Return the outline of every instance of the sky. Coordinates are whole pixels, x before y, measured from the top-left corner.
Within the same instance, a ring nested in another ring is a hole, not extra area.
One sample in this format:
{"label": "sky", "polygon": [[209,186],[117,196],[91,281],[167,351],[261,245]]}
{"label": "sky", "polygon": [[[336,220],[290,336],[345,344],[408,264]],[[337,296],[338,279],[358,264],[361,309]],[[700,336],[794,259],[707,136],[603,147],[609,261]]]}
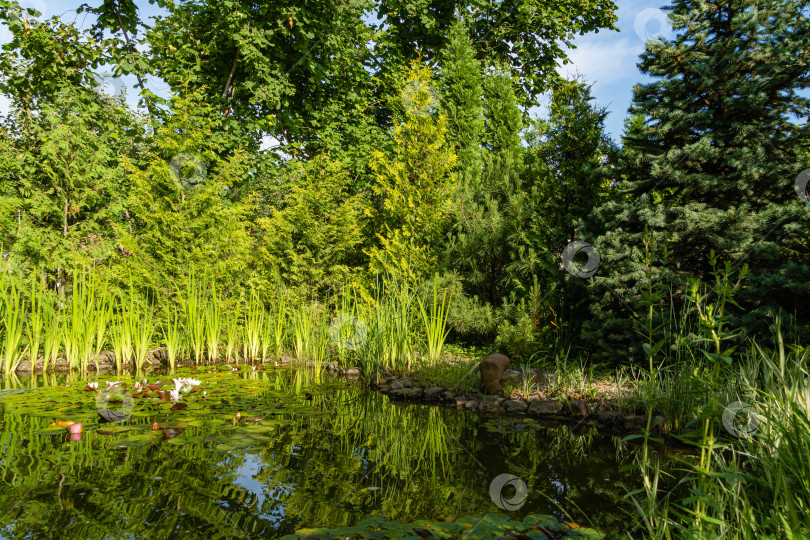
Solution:
{"label": "sky", "polygon": [[[575,48],[567,50],[571,63],[559,67],[559,72],[569,78],[578,77],[591,85],[596,104],[607,109],[610,113],[606,121],[606,131],[615,141],[619,139],[627,110],[632,98],[632,88],[636,83],[648,81],[638,70],[636,64],[646,40],[659,36],[671,36],[671,29],[666,20],[665,12],[658,8],[663,4],[660,0],[617,0],[618,31],[603,31],[577,37],[574,41]],[[87,14],[76,15],[75,8],[84,1],[96,5],[99,0],[21,0],[21,6],[35,8],[48,18],[58,14],[66,21],[75,21],[78,26],[89,27],[92,21]],[[149,4],[147,0],[136,0],[143,21],[160,12],[157,7]],[[150,81],[150,87],[156,94],[168,96],[167,86],[159,81]],[[121,91],[122,82],[110,80],[106,86],[110,93]],[[0,26],[0,44],[10,42],[10,34],[5,27]],[[0,115],[8,111],[8,101],[0,95]],[[128,90],[128,101],[134,106],[137,102],[137,96],[134,90]],[[531,110],[533,115],[544,117],[543,100],[540,107]],[[131,86],[131,81],[125,80],[124,84]]]}

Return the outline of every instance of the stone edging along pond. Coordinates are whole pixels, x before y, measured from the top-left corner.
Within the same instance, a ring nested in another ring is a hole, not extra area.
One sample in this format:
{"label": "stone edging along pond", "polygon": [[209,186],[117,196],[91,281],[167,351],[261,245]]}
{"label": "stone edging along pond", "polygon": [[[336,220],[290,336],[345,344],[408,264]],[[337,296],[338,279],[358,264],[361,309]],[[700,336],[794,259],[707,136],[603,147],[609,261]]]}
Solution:
{"label": "stone edging along pond", "polygon": [[[484,395],[474,389],[465,393],[438,386],[428,387],[413,383],[410,378],[390,375],[375,381],[369,381],[369,388],[387,396],[393,401],[423,402],[430,404],[439,404],[464,410],[492,415],[518,415],[567,422],[595,421],[598,428],[625,431],[639,431],[645,429],[647,422],[647,415],[627,414],[615,408],[615,403],[603,399],[592,403],[581,400],[547,399],[541,392],[534,392],[526,398],[514,396],[507,398],[496,395]],[[97,361],[92,360],[87,368],[100,373],[106,373],[115,370],[115,362],[113,353],[101,353]],[[144,367],[160,368],[165,366],[166,352],[162,347],[148,351]],[[328,372],[354,380],[362,379],[362,371],[355,367],[340,370],[333,361],[323,366]],[[661,416],[653,416],[652,430],[658,434],[667,434],[667,420]],[[63,372],[70,369],[65,359],[57,359],[48,371]],[[28,375],[32,373],[31,361],[22,361],[16,370],[19,375]],[[282,356],[279,363],[287,367],[294,362],[290,356]],[[42,359],[38,359],[36,372],[42,373]],[[178,366],[189,366],[189,361],[177,361]],[[125,363],[124,368],[132,368],[131,363]],[[306,363],[311,367],[315,367],[313,363]]]}
{"label": "stone edging along pond", "polygon": [[[424,386],[412,382],[410,378],[392,375],[368,383],[371,388],[395,401],[439,404],[464,410],[492,415],[517,415],[535,417],[553,421],[574,422],[595,421],[598,428],[620,431],[641,431],[647,427],[647,415],[628,414],[615,408],[615,403],[603,399],[589,404],[583,400],[548,399],[540,392],[533,392],[526,398],[513,396],[508,398],[496,395],[484,395],[474,389],[465,393],[439,386]],[[668,431],[667,419],[657,414],[651,421],[651,427],[654,434],[665,435]],[[350,368],[343,370],[328,366],[330,372],[355,380],[363,377],[360,368]]]}

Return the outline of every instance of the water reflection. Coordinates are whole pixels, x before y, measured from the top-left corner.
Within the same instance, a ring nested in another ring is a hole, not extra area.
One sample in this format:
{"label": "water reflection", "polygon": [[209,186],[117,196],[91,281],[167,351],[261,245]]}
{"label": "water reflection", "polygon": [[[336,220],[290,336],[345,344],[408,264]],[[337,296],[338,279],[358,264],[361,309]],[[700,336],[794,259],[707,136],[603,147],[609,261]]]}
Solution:
{"label": "water reflection", "polygon": [[[398,521],[500,511],[488,494],[491,480],[505,472],[521,478],[528,486],[528,500],[513,516],[544,513],[607,530],[622,528],[627,520],[622,510],[630,508],[624,496],[638,485],[638,473],[619,469],[636,458],[635,448],[583,426],[574,434],[569,427],[523,420],[487,420],[475,415],[438,406],[403,406],[390,403],[387,398],[302,370],[238,372],[232,375],[262,389],[258,398],[274,408],[273,425],[255,427],[255,435],[246,440],[238,431],[220,431],[213,415],[199,414],[197,425],[184,424],[180,436],[149,439],[146,444],[119,449],[113,442],[120,436],[89,431],[73,443],[66,433],[37,434],[58,417],[9,413],[1,397],[17,390],[36,392],[53,385],[83,385],[86,378],[75,373],[3,380],[0,401],[0,534],[7,536],[51,536],[102,538],[180,535],[204,538],[278,536],[305,527],[349,526],[365,516],[380,515]],[[131,427],[146,429],[158,418],[136,417]],[[253,406],[233,395],[230,413]]]}

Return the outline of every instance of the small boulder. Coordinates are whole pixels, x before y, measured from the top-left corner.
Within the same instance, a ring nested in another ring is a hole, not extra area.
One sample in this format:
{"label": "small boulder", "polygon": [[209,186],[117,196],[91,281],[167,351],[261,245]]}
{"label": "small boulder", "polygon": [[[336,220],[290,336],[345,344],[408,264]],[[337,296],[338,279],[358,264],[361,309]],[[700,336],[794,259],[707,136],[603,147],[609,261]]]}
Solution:
{"label": "small boulder", "polygon": [[445,391],[442,395],[442,398],[446,401],[451,402],[455,402],[456,395],[455,392],[451,391],[447,390],[449,391]]}
{"label": "small boulder", "polygon": [[[647,423],[647,415],[628,415],[625,419],[625,429],[630,430],[637,431],[646,429]],[[651,431],[663,432],[666,427],[666,419],[661,416],[653,416],[650,423]]]}
{"label": "small boulder", "polygon": [[479,410],[483,412],[495,411],[499,409],[503,401],[503,398],[498,398],[496,399],[485,399],[479,403]]}
{"label": "small boulder", "polygon": [[569,403],[569,408],[573,416],[579,417],[583,417],[587,416],[590,412],[590,410],[586,403],[582,400],[574,400]]}
{"label": "small boulder", "polygon": [[600,411],[596,412],[595,416],[598,422],[605,424],[614,424],[619,422],[623,419],[624,415],[619,411],[614,411]]}
{"label": "small boulder", "polygon": [[32,369],[32,363],[28,360],[22,360],[24,361],[20,361],[16,368],[16,372],[21,373],[31,373]]}
{"label": "small boulder", "polygon": [[470,400],[465,402],[464,406],[469,410],[475,410],[479,408],[479,402],[474,400]]}
{"label": "small boulder", "polygon": [[542,416],[546,416],[559,414],[560,410],[560,404],[558,400],[539,400],[531,402],[531,403],[527,413]]}
{"label": "small boulder", "polygon": [[403,396],[408,399],[417,399],[423,397],[423,389],[416,387],[418,388],[405,388],[401,390]]}
{"label": "small boulder", "polygon": [[440,395],[444,391],[444,387],[435,386],[437,387],[430,387],[425,390],[425,399],[430,400],[438,400]]}
{"label": "small boulder", "polygon": [[505,411],[510,413],[521,412],[525,412],[529,406],[522,400],[505,400],[502,405]]}
{"label": "small boulder", "polygon": [[502,376],[504,372],[508,367],[510,362],[507,356],[500,354],[491,354],[479,364],[478,368],[481,374],[483,385],[487,394],[494,394],[498,392]]}
{"label": "small boulder", "polygon": [[357,367],[351,367],[345,370],[344,374],[348,379],[355,380],[362,378],[362,370]]}
{"label": "small boulder", "polygon": [[405,378],[393,382],[390,386],[391,390],[395,391],[404,388],[408,388],[412,386],[410,381]]}
{"label": "small boulder", "polygon": [[544,400],[546,399],[546,396],[541,392],[533,392],[528,395],[528,400],[530,403],[532,402]]}
{"label": "small boulder", "polygon": [[522,380],[523,376],[523,371],[516,369],[511,369],[504,371],[504,372],[501,378],[501,382],[518,382]]}
{"label": "small boulder", "polygon": [[378,388],[379,393],[388,394],[391,390],[389,385],[380,385]]}

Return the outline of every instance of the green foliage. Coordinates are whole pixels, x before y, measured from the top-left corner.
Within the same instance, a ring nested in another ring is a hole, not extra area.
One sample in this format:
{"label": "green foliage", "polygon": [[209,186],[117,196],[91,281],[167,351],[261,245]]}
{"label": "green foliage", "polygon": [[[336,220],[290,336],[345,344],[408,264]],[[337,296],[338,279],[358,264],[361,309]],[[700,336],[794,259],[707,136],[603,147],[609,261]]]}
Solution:
{"label": "green foliage", "polygon": [[583,328],[583,336],[601,358],[638,357],[630,345],[632,330],[627,307],[635,305],[643,279],[642,238],[647,230],[660,251],[666,245],[677,304],[682,303],[689,277],[707,281],[711,273],[710,252],[736,267],[746,263],[750,270],[748,285],[738,298],[749,334],[764,332],[769,315],[781,310],[804,319],[810,296],[806,275],[808,271],[810,207],[796,195],[793,185],[799,173],[806,168],[807,129],[810,101],[799,93],[810,84],[805,67],[810,36],[802,2],[767,2],[754,9],[749,2],[724,2],[722,18],[717,18],[717,5],[679,0],[670,7],[670,19],[676,34],[671,40],[650,40],[638,66],[655,80],[636,86],[623,150],[624,178],[616,187],[626,196],[601,204],[587,233],[601,256],[602,266],[590,285],[592,322]]}
{"label": "green foliage", "polygon": [[[379,204],[365,209],[376,232],[377,244],[367,250],[372,271],[402,276],[427,274],[434,268],[439,256],[438,242],[449,220],[455,188],[455,182],[452,174],[457,158],[453,150],[446,140],[446,117],[429,114],[430,102],[420,103],[403,104],[404,112],[402,120],[396,122],[390,141],[384,150],[375,150],[371,156],[371,167],[375,175],[374,193],[380,200]],[[429,88],[432,80],[430,69],[414,62],[410,68],[406,84],[416,88]],[[419,99],[430,100],[429,92],[423,91]]]}
{"label": "green foliage", "polygon": [[306,288],[311,292],[322,293],[340,288],[341,284],[362,279],[361,270],[367,260],[361,249],[366,244],[363,208],[363,198],[357,194],[351,194],[352,180],[342,163],[330,161],[325,155],[306,163],[296,162],[282,178],[281,194],[277,207],[270,207],[268,216],[257,219],[261,234],[257,257],[266,280],[278,275],[283,276],[286,284]]}
{"label": "green foliage", "polygon": [[116,233],[121,239],[121,264],[141,289],[149,291],[161,298],[169,298],[189,272],[203,269],[232,287],[243,281],[253,243],[247,223],[248,207],[244,201],[230,199],[230,190],[234,184],[248,174],[246,154],[238,151],[226,157],[219,154],[224,148],[224,138],[213,131],[220,120],[209,105],[205,104],[198,93],[172,99],[173,115],[156,132],[154,146],[143,163],[133,161],[123,164],[131,186],[127,197],[128,221],[116,225]]}

